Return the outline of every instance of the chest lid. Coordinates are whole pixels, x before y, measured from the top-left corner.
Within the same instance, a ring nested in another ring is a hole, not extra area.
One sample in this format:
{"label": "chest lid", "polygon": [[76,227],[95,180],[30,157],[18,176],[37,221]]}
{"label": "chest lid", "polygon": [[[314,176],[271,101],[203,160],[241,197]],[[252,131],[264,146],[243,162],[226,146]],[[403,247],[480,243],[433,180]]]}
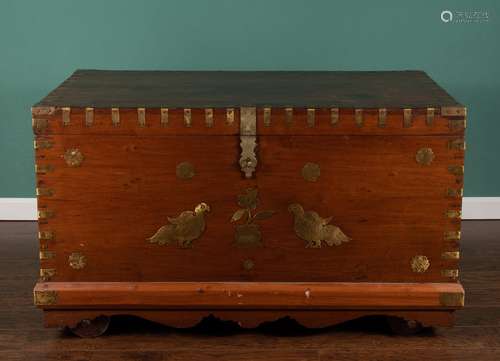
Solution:
{"label": "chest lid", "polygon": [[[34,133],[61,134],[76,134],[209,135],[238,135],[241,131],[258,135],[398,135],[443,134],[463,129],[466,110],[423,71],[189,71],[122,71],[78,70],[32,108]],[[254,109],[255,124],[248,127],[240,123],[244,108]]]}

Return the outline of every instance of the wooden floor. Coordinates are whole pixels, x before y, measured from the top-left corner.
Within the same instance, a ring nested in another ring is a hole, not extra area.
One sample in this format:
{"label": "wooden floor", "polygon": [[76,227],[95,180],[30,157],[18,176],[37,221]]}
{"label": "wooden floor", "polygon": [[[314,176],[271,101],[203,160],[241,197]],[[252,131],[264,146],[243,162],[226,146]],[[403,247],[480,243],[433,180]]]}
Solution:
{"label": "wooden floor", "polygon": [[320,330],[305,330],[289,319],[262,326],[254,330],[241,330],[237,326],[208,319],[194,329],[178,330],[158,325],[138,319],[115,318],[107,335],[96,339],[80,339],[60,330],[42,328],[42,314],[32,304],[32,289],[38,272],[36,224],[31,222],[0,222],[0,360],[151,360],[307,360],[460,360],[500,360],[500,221],[465,221],[463,225],[461,279],[466,291],[466,308],[458,313],[456,328],[429,330],[418,336],[406,337],[390,335],[381,319],[362,319],[338,326]]}

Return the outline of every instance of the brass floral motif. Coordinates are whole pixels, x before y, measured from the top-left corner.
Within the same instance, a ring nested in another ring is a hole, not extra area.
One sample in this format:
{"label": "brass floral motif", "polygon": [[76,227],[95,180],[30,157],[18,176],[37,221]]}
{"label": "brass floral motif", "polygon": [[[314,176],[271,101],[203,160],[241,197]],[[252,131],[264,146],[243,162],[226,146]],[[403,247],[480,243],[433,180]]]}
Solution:
{"label": "brass floral motif", "polygon": [[262,236],[259,225],[254,223],[254,221],[267,219],[273,216],[277,212],[273,211],[262,211],[251,214],[257,208],[258,200],[258,190],[254,188],[251,188],[246,190],[244,194],[238,196],[238,204],[241,208],[236,211],[231,218],[231,222],[244,221],[245,223],[236,226],[235,243],[237,246],[248,247],[262,246]]}
{"label": "brass floral motif", "polygon": [[319,178],[321,174],[320,166],[318,164],[309,162],[303,166],[302,171],[302,175],[305,180],[311,182],[316,182]]}
{"label": "brass floral motif", "polygon": [[424,165],[430,165],[436,156],[431,148],[422,148],[417,151],[416,155],[416,159],[417,163]]}
{"label": "brass floral motif", "polygon": [[294,203],[289,206],[288,209],[294,216],[294,229],[297,236],[306,241],[306,248],[320,248],[323,240],[329,246],[340,245],[351,240],[338,226],[328,224],[332,221],[332,217],[326,218],[321,218],[315,211],[309,211],[305,212],[303,208],[300,204]]}
{"label": "brass floral motif", "polygon": [[169,224],[160,227],[154,235],[147,240],[151,243],[157,243],[160,245],[167,245],[175,241],[180,248],[192,248],[192,242],[200,237],[206,228],[205,219],[205,213],[209,213],[210,209],[209,205],[205,203],[201,203],[196,206],[194,211],[184,211],[178,216],[174,218],[167,217]]}
{"label": "brass floral motif", "polygon": [[193,178],[195,174],[194,166],[191,163],[187,162],[182,162],[177,165],[176,170],[176,174],[177,178],[184,180],[187,180]]}
{"label": "brass floral motif", "polygon": [[245,260],[244,259],[242,266],[243,264],[243,268],[247,271],[249,271],[253,269],[254,265],[255,265],[253,261],[249,259]]}
{"label": "brass floral motif", "polygon": [[413,272],[418,273],[425,273],[430,266],[430,262],[429,259],[425,256],[421,255],[417,255],[412,258],[410,262],[411,268]]}
{"label": "brass floral motif", "polygon": [[71,167],[79,167],[82,163],[84,159],[84,157],[82,153],[79,149],[75,148],[72,148],[65,151],[64,157],[66,164]]}
{"label": "brass floral motif", "polygon": [[82,254],[78,252],[74,252],[69,255],[68,260],[70,267],[77,270],[82,269],[86,266],[87,262],[87,261],[86,257]]}

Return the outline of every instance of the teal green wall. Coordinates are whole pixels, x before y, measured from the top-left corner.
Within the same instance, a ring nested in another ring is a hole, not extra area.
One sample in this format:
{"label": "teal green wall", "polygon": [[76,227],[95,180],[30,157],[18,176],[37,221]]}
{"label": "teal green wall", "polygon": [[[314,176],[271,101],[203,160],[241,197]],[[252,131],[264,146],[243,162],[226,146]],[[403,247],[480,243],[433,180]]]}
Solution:
{"label": "teal green wall", "polygon": [[[159,0],[82,0],[76,1],[0,0],[0,197],[32,197],[34,187],[33,160],[30,106],[63,80],[76,68],[125,69],[220,69],[341,70],[424,69],[469,109],[465,195],[470,196],[500,196],[500,108],[500,25],[497,15],[500,9],[500,2],[480,0],[458,1],[407,1],[259,0],[179,0],[175,1]],[[476,24],[445,24],[439,18],[443,9],[456,10],[483,10],[489,13],[489,22]]]}

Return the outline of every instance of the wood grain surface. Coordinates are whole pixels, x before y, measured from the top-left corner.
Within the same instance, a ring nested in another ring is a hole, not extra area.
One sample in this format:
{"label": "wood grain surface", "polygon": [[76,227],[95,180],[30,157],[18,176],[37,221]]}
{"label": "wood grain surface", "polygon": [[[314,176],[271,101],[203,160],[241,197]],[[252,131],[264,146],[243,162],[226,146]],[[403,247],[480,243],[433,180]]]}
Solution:
{"label": "wood grain surface", "polygon": [[461,279],[467,294],[465,310],[458,312],[456,327],[427,330],[421,335],[414,337],[400,337],[388,335],[383,322],[375,316],[324,329],[304,329],[288,319],[262,325],[258,329],[242,330],[235,324],[209,318],[194,328],[184,330],[174,329],[138,319],[123,316],[114,318],[108,334],[98,339],[80,339],[60,330],[43,328],[42,313],[33,306],[32,290],[39,268],[37,230],[36,222],[0,222],[0,299],[4,302],[0,312],[0,358],[7,361],[30,360],[259,360],[400,360],[419,361],[423,359],[444,361],[459,360],[498,360],[500,355],[500,274],[497,266],[500,255],[498,240],[500,233],[500,222],[490,221],[465,221],[463,225]]}

